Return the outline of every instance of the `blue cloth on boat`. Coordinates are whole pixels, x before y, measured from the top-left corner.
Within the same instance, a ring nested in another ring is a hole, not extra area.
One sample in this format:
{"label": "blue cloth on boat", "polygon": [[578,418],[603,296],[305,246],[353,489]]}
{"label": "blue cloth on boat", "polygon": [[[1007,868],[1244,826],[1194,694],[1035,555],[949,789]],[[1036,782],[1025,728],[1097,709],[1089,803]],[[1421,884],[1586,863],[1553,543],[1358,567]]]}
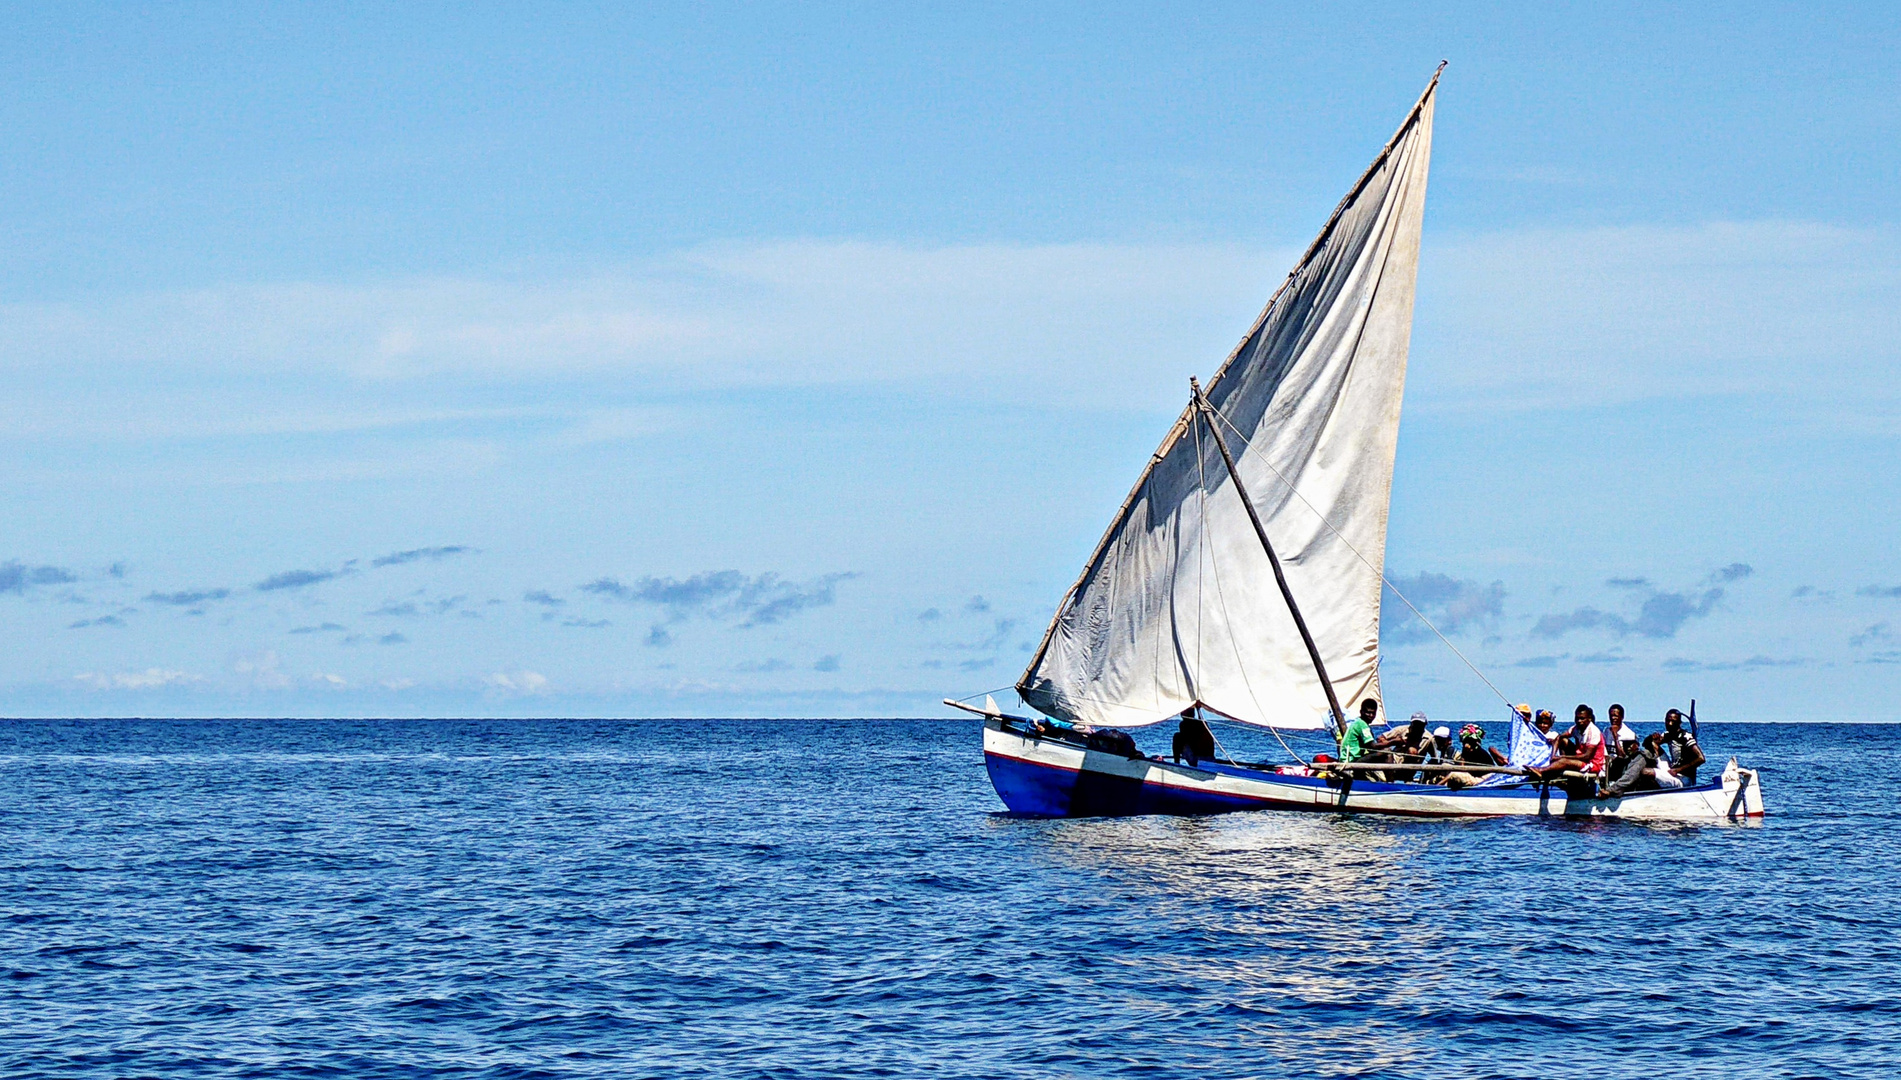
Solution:
{"label": "blue cloth on boat", "polygon": [[1508,756],[1510,764],[1527,767],[1542,767],[1550,764],[1553,756],[1553,745],[1534,725],[1523,720],[1517,713],[1511,723]]}

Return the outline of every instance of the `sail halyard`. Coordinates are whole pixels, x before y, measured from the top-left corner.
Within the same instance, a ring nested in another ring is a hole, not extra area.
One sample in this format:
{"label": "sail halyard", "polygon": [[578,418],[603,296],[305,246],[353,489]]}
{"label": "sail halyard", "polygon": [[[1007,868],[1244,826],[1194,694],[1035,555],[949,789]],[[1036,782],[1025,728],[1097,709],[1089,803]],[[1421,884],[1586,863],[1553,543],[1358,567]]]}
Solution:
{"label": "sail halyard", "polygon": [[[1262,508],[1301,591],[1320,613],[1320,649],[1344,671],[1322,685],[1309,656],[1284,647],[1301,629],[1280,597],[1263,601],[1260,553],[1237,549],[1235,533],[1254,534],[1215,490],[1242,478],[1211,457],[1196,427],[1203,418],[1192,401],[1169,430],[1059,607],[1017,689],[1027,702],[1050,715],[1110,726],[1140,726],[1197,704],[1248,723],[1297,728],[1333,727],[1337,706],[1317,706],[1321,696],[1378,697],[1377,627],[1387,510],[1429,150],[1435,76],[1402,124],[1348,194],[1205,389],[1208,402],[1243,440],[1239,470],[1283,487]],[[1283,517],[1291,496],[1306,504],[1340,543],[1308,522]],[[1211,570],[1222,610],[1211,620],[1203,595]],[[1232,660],[1206,656],[1210,633],[1225,637]],[[1241,592],[1238,612],[1228,610],[1223,565]],[[1185,557],[1196,558],[1193,595],[1183,595]],[[1334,548],[1344,544],[1365,567],[1339,565]],[[1348,530],[1352,539],[1327,520],[1329,508],[1343,508]],[[1252,674],[1265,679],[1266,693],[1257,695]]]}

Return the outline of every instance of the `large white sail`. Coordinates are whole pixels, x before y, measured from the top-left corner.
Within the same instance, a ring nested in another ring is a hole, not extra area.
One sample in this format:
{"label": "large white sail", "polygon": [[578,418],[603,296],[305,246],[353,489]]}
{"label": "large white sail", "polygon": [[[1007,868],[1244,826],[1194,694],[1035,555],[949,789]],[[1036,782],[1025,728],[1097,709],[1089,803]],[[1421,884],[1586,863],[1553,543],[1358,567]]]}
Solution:
{"label": "large white sail", "polygon": [[[1339,698],[1349,712],[1365,697],[1379,697],[1378,634],[1389,498],[1410,333],[1437,76],[1396,135],[1349,194],[1240,345],[1205,388],[1254,501]],[[1058,611],[1017,690],[1027,702],[1047,714],[1078,722],[1123,727],[1154,723],[1197,703],[1241,721],[1286,728],[1319,728],[1328,725],[1327,698],[1205,421],[1191,404],[1169,433]]]}

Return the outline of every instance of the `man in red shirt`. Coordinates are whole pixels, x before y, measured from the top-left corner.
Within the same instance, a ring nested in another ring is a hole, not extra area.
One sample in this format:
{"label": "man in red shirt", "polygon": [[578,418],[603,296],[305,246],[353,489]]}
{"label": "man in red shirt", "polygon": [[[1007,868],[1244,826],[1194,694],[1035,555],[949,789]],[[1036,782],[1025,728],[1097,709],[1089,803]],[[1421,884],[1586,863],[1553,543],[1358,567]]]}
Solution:
{"label": "man in red shirt", "polygon": [[1594,711],[1588,704],[1579,704],[1575,711],[1574,725],[1560,741],[1561,754],[1548,765],[1533,771],[1542,778],[1556,777],[1569,769],[1598,775],[1603,772],[1606,755],[1603,731],[1596,726]]}

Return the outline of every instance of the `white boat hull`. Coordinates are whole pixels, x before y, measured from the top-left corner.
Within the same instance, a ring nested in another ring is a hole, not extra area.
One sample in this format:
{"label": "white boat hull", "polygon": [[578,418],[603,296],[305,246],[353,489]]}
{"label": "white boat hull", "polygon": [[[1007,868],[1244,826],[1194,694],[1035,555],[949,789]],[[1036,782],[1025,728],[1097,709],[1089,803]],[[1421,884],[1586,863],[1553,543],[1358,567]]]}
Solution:
{"label": "white boat hull", "polygon": [[1754,770],[1740,769],[1733,760],[1720,779],[1693,788],[1636,792],[1612,800],[1568,799],[1562,785],[1520,781],[1453,792],[1442,786],[1301,776],[1221,763],[1188,766],[1157,758],[1132,758],[1038,735],[995,717],[985,720],[984,745],[987,767],[1000,797],[1012,811],[1041,816],[1120,816],[1140,814],[1204,814],[1256,809],[1285,809],[1420,816],[1556,816],[1659,820],[1711,820],[1759,817],[1764,813],[1759,782]]}

